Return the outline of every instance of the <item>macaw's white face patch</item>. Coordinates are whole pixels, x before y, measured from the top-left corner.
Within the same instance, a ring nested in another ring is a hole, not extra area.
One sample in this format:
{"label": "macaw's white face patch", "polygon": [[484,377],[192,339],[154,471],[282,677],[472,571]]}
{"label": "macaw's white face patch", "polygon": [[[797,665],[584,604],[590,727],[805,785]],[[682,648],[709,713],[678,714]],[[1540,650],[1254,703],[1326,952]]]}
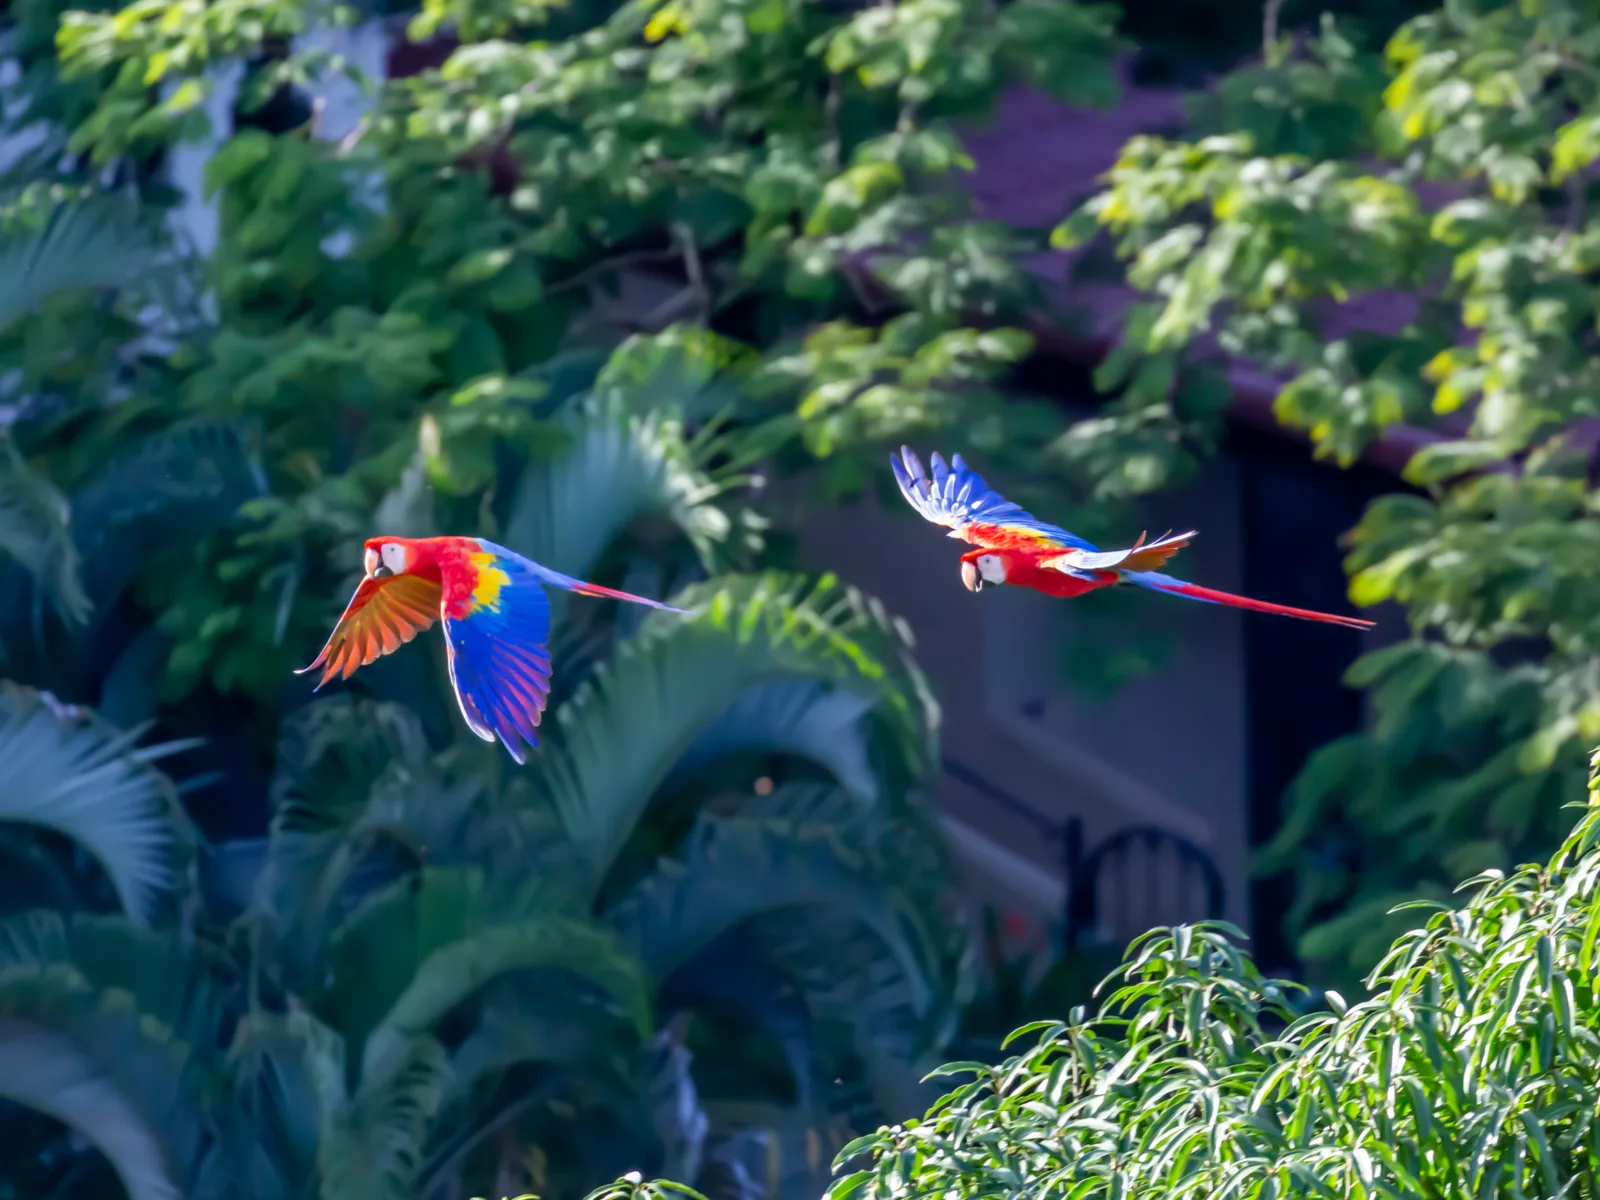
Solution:
{"label": "macaw's white face patch", "polygon": [[978,592],[986,585],[999,585],[1005,583],[1005,566],[1002,557],[992,554],[984,554],[972,559],[963,559],[961,565],[961,576],[963,584],[969,591]]}

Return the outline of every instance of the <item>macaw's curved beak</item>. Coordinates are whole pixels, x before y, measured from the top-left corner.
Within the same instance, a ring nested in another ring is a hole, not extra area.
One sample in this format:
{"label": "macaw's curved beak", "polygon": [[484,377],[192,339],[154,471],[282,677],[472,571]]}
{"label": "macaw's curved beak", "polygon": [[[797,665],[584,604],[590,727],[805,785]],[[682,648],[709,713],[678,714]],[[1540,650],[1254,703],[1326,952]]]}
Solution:
{"label": "macaw's curved beak", "polygon": [[975,562],[968,559],[961,562],[961,579],[967,590],[975,593],[982,590],[983,582]]}
{"label": "macaw's curved beak", "polygon": [[366,578],[377,579],[387,577],[393,573],[383,565],[378,550],[368,548],[364,555],[364,566]]}

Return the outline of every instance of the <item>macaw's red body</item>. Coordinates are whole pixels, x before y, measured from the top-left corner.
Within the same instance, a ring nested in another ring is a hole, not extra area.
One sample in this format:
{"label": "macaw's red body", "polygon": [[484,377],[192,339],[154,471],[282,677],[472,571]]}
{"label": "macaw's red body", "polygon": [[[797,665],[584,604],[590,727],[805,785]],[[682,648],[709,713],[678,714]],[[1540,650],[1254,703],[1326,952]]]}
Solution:
{"label": "macaw's red body", "polygon": [[443,622],[451,681],[463,716],[474,734],[487,741],[499,740],[518,763],[525,762],[522,743],[537,747],[536,732],[548,697],[551,666],[549,654],[550,614],[546,585],[588,596],[623,600],[681,613],[687,610],[568,577],[483,539],[459,537],[423,538],[377,537],[364,544],[364,577],[318,658],[298,674],[322,668],[317,689],[336,676],[341,678],[408,642],[437,621]]}
{"label": "macaw's red body", "polygon": [[981,591],[985,584],[1023,586],[1055,597],[1070,598],[1102,587],[1126,584],[1209,603],[1361,629],[1372,628],[1372,621],[1274,604],[1195,585],[1155,571],[1195,538],[1194,531],[1164,536],[1146,544],[1143,534],[1129,549],[1102,551],[1079,536],[1039,520],[994,491],[955,454],[948,466],[938,454],[930,455],[931,478],[913,452],[903,446],[899,456],[891,456],[891,465],[903,496],[921,516],[975,547],[961,556],[961,579],[969,591]]}

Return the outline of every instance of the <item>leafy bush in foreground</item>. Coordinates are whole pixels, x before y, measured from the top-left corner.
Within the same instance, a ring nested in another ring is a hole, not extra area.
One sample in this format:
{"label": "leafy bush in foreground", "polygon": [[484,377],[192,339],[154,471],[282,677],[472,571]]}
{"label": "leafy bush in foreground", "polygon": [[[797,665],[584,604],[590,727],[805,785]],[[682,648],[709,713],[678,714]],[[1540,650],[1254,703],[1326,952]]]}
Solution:
{"label": "leafy bush in foreground", "polygon": [[924,1120],[878,1130],[844,1148],[839,1164],[865,1154],[870,1164],[835,1181],[828,1200],[871,1200],[909,1195],[1096,1198],[1204,1196],[1211,1200],[1279,1200],[1286,1197],[1595,1197],[1600,1191],[1600,1009],[1596,996],[1600,920],[1600,763],[1592,757],[1589,800],[1583,819],[1548,865],[1477,876],[1468,903],[1399,938],[1369,978],[1370,998],[1352,1006],[1330,991],[1328,1010],[1298,1016],[1291,998],[1297,986],[1264,978],[1219,925],[1156,930],[1133,944],[1099,1013],[1025,1027],[1012,1037],[1039,1033],[1035,1046],[997,1066],[955,1063],[943,1073],[976,1076],[937,1102]]}

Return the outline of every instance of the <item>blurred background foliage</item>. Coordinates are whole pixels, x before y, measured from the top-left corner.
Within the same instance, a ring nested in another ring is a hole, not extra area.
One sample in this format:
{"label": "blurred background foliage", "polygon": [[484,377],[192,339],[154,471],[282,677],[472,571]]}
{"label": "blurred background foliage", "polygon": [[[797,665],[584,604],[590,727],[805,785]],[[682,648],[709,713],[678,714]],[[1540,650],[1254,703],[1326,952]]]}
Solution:
{"label": "blurred background foliage", "polygon": [[[1069,958],[1038,982],[964,919],[924,795],[937,760],[937,710],[893,615],[835,580],[796,575],[786,494],[820,505],[880,484],[886,446],[942,430],[997,465],[1009,494],[1099,538],[1150,494],[1187,481],[1221,438],[1223,402],[1213,342],[1285,374],[1277,414],[1341,464],[1398,422],[1443,431],[1351,535],[1352,596],[1404,607],[1412,635],[1355,667],[1374,719],[1309,762],[1263,868],[1296,874],[1295,930],[1313,977],[1350,986],[1417,917],[1391,905],[1554,848],[1599,725],[1594,491],[1581,437],[1593,412],[1600,17],[1576,0],[1329,5],[955,0],[635,0],[622,4],[437,0],[395,15],[419,40],[446,35],[444,65],[371,87],[370,115],[339,141],[311,137],[319,115],[292,90],[354,69],[296,35],[389,12],[290,0],[148,0],[123,8],[30,0],[8,7],[7,121],[24,141],[0,192],[0,819],[0,1026],[5,1126],[23,1147],[7,1195],[279,1195],[577,1195],[629,1168],[696,1182],[712,1197],[810,1193],[842,1139],[923,1106],[919,1068],[955,1044],[981,1057],[1003,1031],[1081,998],[1100,965]],[[523,773],[460,731],[434,645],[375,663],[338,693],[313,700],[288,671],[320,643],[356,577],[361,539],[375,530],[485,534],[564,572],[697,605],[694,623],[660,621],[592,602],[558,605],[556,686],[540,770]],[[1100,195],[1053,232],[1057,246],[1104,240],[1147,296],[1097,380],[1108,401],[1087,421],[1001,391],[1047,301],[1023,265],[1053,234],[975,219],[952,176],[971,167],[958,132],[1019,81],[1077,105],[1115,102],[1114,58],[1133,49],[1141,77],[1199,85],[1187,133],[1130,142]],[[239,107],[204,172],[220,216],[216,248],[200,254],[175,227],[162,161],[209,129],[204,102],[228,69],[243,73]],[[1420,295],[1416,318],[1396,334],[1321,335],[1327,304],[1379,288]]]}
{"label": "blurred background foliage", "polygon": [[[1405,470],[1413,490],[1377,499],[1349,538],[1352,599],[1403,607],[1413,636],[1357,662],[1348,682],[1367,691],[1369,730],[1317,752],[1294,785],[1288,818],[1261,866],[1295,872],[1299,899],[1289,918],[1312,969],[1349,987],[1416,917],[1390,908],[1417,895],[1447,900],[1457,877],[1546,854],[1572,823],[1558,801],[1582,780],[1585,752],[1600,729],[1595,497],[1591,480],[1596,225],[1590,205],[1600,100],[1593,83],[1600,24],[1590,6],[1559,0],[1450,4],[1407,21],[1381,46],[1329,15],[1297,52],[1283,40],[1198,107],[1196,138],[1139,137],[1128,144],[1100,193],[1056,230],[1058,246],[1107,236],[1149,301],[1132,311],[1119,350],[1131,373],[1205,370],[1221,347],[1283,374],[1276,414],[1309,436],[1318,454],[1348,465],[1381,433],[1401,423],[1438,432]],[[1333,304],[1383,291],[1417,297],[1414,318],[1393,332],[1324,333]],[[1185,419],[1157,389],[1129,387],[1117,403],[1120,419],[1149,438],[1176,438]]]}

